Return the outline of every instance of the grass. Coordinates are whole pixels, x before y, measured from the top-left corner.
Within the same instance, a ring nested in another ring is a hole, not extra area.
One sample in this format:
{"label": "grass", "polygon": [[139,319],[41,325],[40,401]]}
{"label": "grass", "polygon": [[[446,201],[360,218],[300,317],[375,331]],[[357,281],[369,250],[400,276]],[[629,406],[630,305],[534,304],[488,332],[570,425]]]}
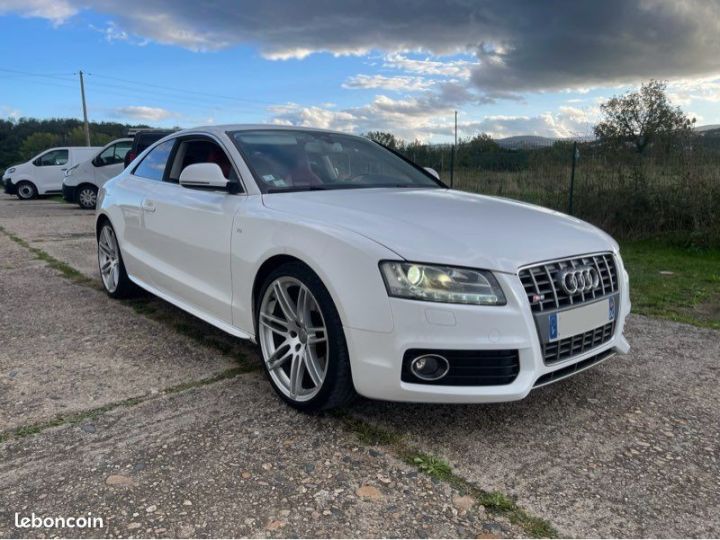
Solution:
{"label": "grass", "polygon": [[671,246],[659,241],[647,240],[622,243],[621,253],[630,277],[632,309],[634,313],[663,318],[709,328],[720,329],[720,250],[715,249],[701,250]]}
{"label": "grass", "polygon": [[409,444],[398,434],[367,422],[344,411],[335,411],[330,414],[339,420],[345,429],[355,435],[361,443],[371,446],[380,446],[420,472],[437,481],[447,483],[460,493],[472,497],[490,513],[505,517],[512,523],[522,528],[529,538],[559,538],[559,532],[546,520],[532,515],[522,508],[510,497],[500,492],[484,490],[456,474],[448,462],[441,458],[424,452]]}
{"label": "grass", "polygon": [[50,267],[59,272],[66,278],[76,283],[87,285],[94,285],[94,281],[69,265],[57,259],[41,249],[32,246],[25,240],[7,231],[1,226],[0,231],[17,244],[31,252],[36,258],[43,261]]}

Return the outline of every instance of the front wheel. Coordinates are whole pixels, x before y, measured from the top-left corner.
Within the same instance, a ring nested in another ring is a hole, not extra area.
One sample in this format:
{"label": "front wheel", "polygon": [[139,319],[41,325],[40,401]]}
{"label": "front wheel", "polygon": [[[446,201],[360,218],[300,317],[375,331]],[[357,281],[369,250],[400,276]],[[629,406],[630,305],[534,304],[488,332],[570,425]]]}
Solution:
{"label": "front wheel", "polygon": [[84,209],[95,209],[97,201],[98,190],[95,186],[86,184],[81,186],[78,192],[77,201],[80,207]]}
{"label": "front wheel", "polygon": [[29,200],[34,199],[38,196],[37,188],[30,182],[26,181],[22,181],[17,184],[16,192],[17,198],[21,200]]}
{"label": "front wheel", "polygon": [[108,295],[113,298],[126,298],[132,296],[136,292],[136,287],[132,281],[128,277],[121,255],[118,242],[113,227],[107,220],[102,226],[97,240],[98,254],[98,263],[101,277],[104,288]]}
{"label": "front wheel", "polygon": [[309,412],[339,407],[350,402],[355,395],[345,337],[339,315],[331,297],[319,277],[306,266],[300,263],[288,263],[273,271],[265,281],[260,293],[256,313],[258,336],[266,373],[273,387],[283,400],[295,408]]}

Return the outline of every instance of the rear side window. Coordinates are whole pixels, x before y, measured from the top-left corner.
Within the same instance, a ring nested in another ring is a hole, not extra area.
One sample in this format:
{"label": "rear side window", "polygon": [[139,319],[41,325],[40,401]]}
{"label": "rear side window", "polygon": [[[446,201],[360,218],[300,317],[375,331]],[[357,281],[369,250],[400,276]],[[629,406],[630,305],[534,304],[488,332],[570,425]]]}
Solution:
{"label": "rear side window", "polygon": [[149,152],[135,169],[134,174],[140,177],[152,180],[161,181],[163,178],[168,159],[176,140],[169,140],[159,145]]}

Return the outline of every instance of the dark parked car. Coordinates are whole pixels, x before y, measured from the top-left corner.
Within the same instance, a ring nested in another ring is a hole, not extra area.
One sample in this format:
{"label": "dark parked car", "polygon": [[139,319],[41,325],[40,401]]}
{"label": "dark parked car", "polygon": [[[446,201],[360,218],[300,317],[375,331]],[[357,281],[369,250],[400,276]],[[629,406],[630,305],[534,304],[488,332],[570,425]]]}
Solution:
{"label": "dark parked car", "polygon": [[160,139],[174,132],[174,130],[148,129],[138,131],[135,133],[132,146],[125,156],[124,161],[124,166],[125,168],[142,152],[149,146]]}

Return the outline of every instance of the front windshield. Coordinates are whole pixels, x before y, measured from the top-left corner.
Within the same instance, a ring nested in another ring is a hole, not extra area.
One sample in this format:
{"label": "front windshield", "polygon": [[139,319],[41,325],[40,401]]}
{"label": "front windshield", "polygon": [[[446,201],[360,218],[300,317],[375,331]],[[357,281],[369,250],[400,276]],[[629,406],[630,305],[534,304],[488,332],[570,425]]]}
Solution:
{"label": "front windshield", "polygon": [[267,193],[289,191],[389,187],[434,188],[446,186],[418,168],[381,146],[361,137],[322,132],[283,129],[279,130],[249,130],[230,132],[229,134],[250,168],[261,190]]}

